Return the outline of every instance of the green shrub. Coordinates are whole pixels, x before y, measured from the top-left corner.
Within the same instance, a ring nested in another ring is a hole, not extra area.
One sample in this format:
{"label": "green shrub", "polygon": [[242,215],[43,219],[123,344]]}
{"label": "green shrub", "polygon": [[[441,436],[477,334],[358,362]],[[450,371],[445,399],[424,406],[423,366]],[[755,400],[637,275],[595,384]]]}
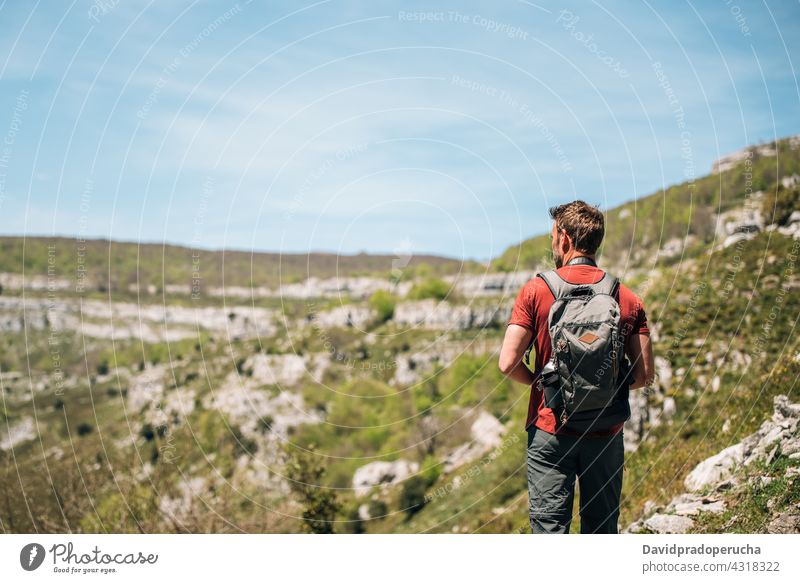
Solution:
{"label": "green shrub", "polygon": [[153,516],[154,498],[154,490],[145,486],[136,485],[131,492],[113,492],[103,496],[95,507],[80,520],[80,530],[89,533],[103,533],[108,532],[132,534],[141,532],[142,525],[148,523],[148,519]]}
{"label": "green shrub", "polygon": [[800,210],[800,189],[796,188],[787,189],[779,186],[778,188],[765,194],[763,198],[761,212],[768,224],[774,223],[780,225],[784,225],[794,210]]}
{"label": "green shrub", "polygon": [[269,415],[265,415],[261,417],[257,423],[257,427],[261,432],[266,434],[271,432],[274,421],[273,417]]}
{"label": "green shrub", "polygon": [[369,297],[369,304],[377,313],[377,320],[381,323],[388,321],[393,317],[395,308],[397,303],[397,297],[390,293],[384,290],[378,290]]}
{"label": "green shrub", "polygon": [[422,509],[426,502],[425,494],[427,489],[426,481],[424,477],[417,475],[409,478],[403,484],[399,499],[399,508],[407,513],[410,518],[417,512]]}
{"label": "green shrub", "polygon": [[483,359],[467,354],[461,354],[444,373],[439,383],[439,391],[444,397],[453,398],[460,404],[465,406],[474,405],[478,399],[474,385],[481,372]]}
{"label": "green shrub", "polygon": [[342,524],[343,531],[348,534],[362,534],[365,532],[364,523],[359,514],[359,502],[350,502],[342,511],[342,515],[345,520]]}
{"label": "green shrub", "polygon": [[442,395],[439,389],[438,380],[440,369],[436,368],[433,373],[411,387],[411,392],[413,397],[415,410],[420,413],[428,411],[434,406],[442,400]]}
{"label": "green shrub", "polygon": [[166,434],[168,428],[164,425],[160,425],[155,427],[149,423],[145,423],[142,427],[139,433],[146,441],[153,441],[156,437],[163,438]]}
{"label": "green shrub", "polygon": [[107,375],[109,372],[109,365],[108,361],[104,359],[96,365],[96,370],[99,375]]}
{"label": "green shrub", "polygon": [[420,474],[424,480],[427,488],[433,485],[441,475],[443,467],[443,463],[434,456],[429,454],[422,463]]}
{"label": "green shrub", "polygon": [[380,519],[385,517],[388,513],[388,509],[387,504],[382,500],[378,499],[374,499],[369,502],[368,508],[370,519]]}
{"label": "green shrub", "polygon": [[430,278],[414,285],[409,292],[408,297],[413,300],[433,299],[440,300],[445,299],[450,291],[450,285],[446,282],[440,279],[434,278]]}
{"label": "green shrub", "polygon": [[77,432],[79,436],[85,436],[93,432],[93,426],[88,423],[84,422],[77,425]]}

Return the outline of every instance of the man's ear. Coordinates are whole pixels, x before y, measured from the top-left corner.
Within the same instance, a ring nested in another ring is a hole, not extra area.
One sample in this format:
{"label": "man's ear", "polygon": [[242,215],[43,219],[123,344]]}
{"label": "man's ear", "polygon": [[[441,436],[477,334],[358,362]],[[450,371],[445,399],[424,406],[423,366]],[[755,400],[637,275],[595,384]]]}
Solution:
{"label": "man's ear", "polygon": [[562,230],[560,240],[560,246],[562,254],[566,254],[572,247],[572,241],[570,237],[566,231]]}

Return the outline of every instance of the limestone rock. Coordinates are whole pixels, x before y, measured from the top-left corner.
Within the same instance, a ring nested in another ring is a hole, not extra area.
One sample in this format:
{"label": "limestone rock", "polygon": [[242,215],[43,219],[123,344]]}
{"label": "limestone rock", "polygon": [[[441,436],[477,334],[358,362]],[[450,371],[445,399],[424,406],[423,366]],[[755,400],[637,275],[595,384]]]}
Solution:
{"label": "limestone rock", "polygon": [[712,498],[699,496],[691,494],[682,494],[674,498],[666,508],[666,512],[684,516],[694,516],[704,512],[710,512],[715,514],[723,512],[726,507],[724,501]]}
{"label": "limestone rock", "polygon": [[6,451],[11,449],[18,444],[33,439],[36,435],[33,419],[28,416],[17,423],[13,425],[8,426],[6,431],[0,431],[0,450]]}
{"label": "limestone rock", "polygon": [[660,387],[666,390],[671,387],[673,376],[672,368],[670,362],[665,358],[657,355],[654,360],[654,364],[656,375],[656,379],[659,386]]}
{"label": "limestone rock", "polygon": [[[725,510],[725,502],[716,497],[702,497],[696,493],[709,487],[716,495],[739,485],[741,480],[735,473],[738,467],[760,461],[769,464],[779,449],[784,455],[800,457],[800,404],[791,403],[786,395],[775,396],[773,414],[770,420],[765,421],[757,431],[700,463],[685,477],[684,486],[688,492],[675,497],[663,511],[648,518],[641,518],[627,527],[624,532],[641,532],[644,528],[657,532],[686,532],[693,524],[689,517],[705,512],[719,513]],[[768,532],[800,532],[800,515],[791,512],[776,516],[769,525]],[[749,483],[762,488],[774,479],[767,476],[754,476]],[[800,475],[800,470],[790,467],[786,472],[787,479]],[[653,504],[646,504],[643,516],[655,510]]]}
{"label": "limestone rock", "polygon": [[397,367],[391,383],[396,386],[406,386],[414,384],[418,381],[425,375],[433,370],[438,362],[445,366],[450,363],[440,357],[442,356],[434,352],[424,352],[405,356],[399,356],[396,360]]}
{"label": "limestone rock", "polygon": [[[0,297],[0,331],[20,332],[24,328],[38,330],[54,330],[70,334],[77,332],[89,337],[116,340],[135,339],[150,343],[178,340],[197,337],[198,328],[224,334],[230,339],[261,338],[274,335],[276,311],[248,306],[204,307],[91,300],[78,301],[64,298],[53,304],[46,298]],[[19,315],[24,312],[26,316],[24,322]]]}
{"label": "limestone rock", "polygon": [[376,312],[368,307],[345,304],[337,307],[330,310],[319,312],[313,314],[313,320],[314,324],[322,328],[346,328],[350,327],[360,329],[364,329],[370,321],[376,317]]}
{"label": "limestone rock", "polygon": [[307,372],[316,378],[321,371],[317,369],[327,363],[327,359],[319,358],[320,354],[313,357],[301,356],[294,354],[281,354],[271,355],[259,353],[249,357],[245,362],[242,368],[246,373],[252,375],[252,378],[262,384],[271,384],[283,386],[290,386],[295,384],[303,378]]}
{"label": "limestone rock", "polygon": [[502,437],[505,432],[505,428],[499,420],[489,413],[485,411],[481,411],[477,418],[473,423],[471,427],[471,434],[476,443],[479,443],[483,448],[491,449],[499,447],[502,442]]}
{"label": "limestone rock", "polygon": [[361,504],[358,508],[358,516],[360,520],[365,521],[370,520],[371,516],[369,510],[369,504]]}
{"label": "limestone rock", "polygon": [[687,490],[696,492],[707,486],[713,486],[729,477],[735,468],[741,464],[747,465],[759,460],[765,459],[779,447],[783,455],[789,456],[800,451],[800,404],[791,404],[787,396],[779,395],[774,398],[774,410],[772,418],[762,424],[758,431],[748,436],[742,441],[727,448],[716,455],[698,464],[686,478],[684,484]]}
{"label": "limestone rock", "polygon": [[344,297],[351,297],[357,299],[364,299],[379,290],[388,291],[398,296],[405,296],[413,283],[405,282],[395,284],[388,280],[372,277],[335,277],[322,279],[315,277],[311,277],[299,283],[281,285],[279,289],[274,291],[270,290],[269,295],[277,297],[303,299],[325,297],[339,298]]}
{"label": "limestone rock", "polygon": [[145,408],[153,406],[158,403],[163,396],[165,390],[163,378],[166,368],[162,365],[149,367],[132,378],[127,394],[128,406],[134,411],[140,411]]}
{"label": "limestone rock", "polygon": [[510,306],[501,307],[495,304],[483,305],[453,305],[446,302],[438,302],[434,300],[423,300],[411,302],[403,302],[396,307],[393,319],[399,325],[409,327],[419,327],[437,330],[463,330],[486,327],[492,325],[498,325],[507,321],[510,315]]}
{"label": "limestone rock", "polygon": [[437,365],[446,368],[458,358],[463,355],[474,355],[491,361],[488,365],[495,366],[494,353],[498,346],[495,340],[483,340],[453,341],[447,339],[444,334],[431,343],[425,346],[424,350],[408,354],[399,354],[396,359],[396,371],[390,383],[395,386],[407,386],[415,383],[434,370]]}
{"label": "limestone rock", "polygon": [[644,526],[649,530],[659,534],[678,534],[685,533],[694,526],[694,521],[690,518],[683,516],[663,514],[656,514],[644,521]]}
{"label": "limestone rock", "polygon": [[684,485],[687,490],[691,492],[695,492],[721,481],[730,476],[733,471],[743,460],[744,448],[743,443],[738,443],[723,450],[719,453],[705,460],[696,466],[684,480]]}
{"label": "limestone rock", "polygon": [[176,496],[171,496],[163,495],[159,502],[159,508],[162,513],[174,520],[179,521],[187,517],[195,505],[202,505],[202,498],[208,491],[208,484],[205,478],[199,477],[181,479],[177,486],[178,492]]}
{"label": "limestone rock", "polygon": [[418,463],[405,460],[398,460],[393,462],[382,461],[378,461],[370,463],[357,469],[353,478],[353,486],[356,496],[365,496],[374,486],[386,486],[398,483],[404,480],[418,471],[419,467]]}
{"label": "limestone rock", "polygon": [[662,406],[662,416],[666,418],[672,417],[676,411],[676,404],[674,398],[670,397],[666,397]]}
{"label": "limestone rock", "polygon": [[536,275],[536,271],[512,271],[514,272],[502,273],[462,274],[444,277],[445,280],[453,285],[460,295],[470,298],[497,295],[505,295],[513,298],[520,288],[530,279]]}
{"label": "limestone rock", "polygon": [[649,395],[644,391],[641,390],[631,391],[629,397],[629,401],[631,412],[630,418],[625,422],[623,434],[624,448],[626,452],[632,452],[636,450],[640,441],[644,437],[646,429],[646,425],[649,420]]}
{"label": "limestone rock", "polygon": [[502,437],[506,430],[500,421],[488,412],[482,411],[472,425],[470,430],[472,441],[462,444],[447,455],[443,461],[445,474],[463,465],[479,458],[487,452],[500,446],[502,442]]}
{"label": "limestone rock", "polygon": [[785,512],[780,514],[770,522],[767,528],[768,533],[773,534],[795,534],[800,533],[800,514]]}
{"label": "limestone rock", "polygon": [[243,376],[234,371],[228,374],[219,388],[204,397],[203,406],[207,409],[214,409],[223,413],[239,426],[245,436],[255,439],[278,440],[287,437],[289,429],[298,425],[319,423],[322,419],[321,413],[306,406],[301,395],[287,390],[282,390],[276,394],[260,388],[260,382],[249,377]]}

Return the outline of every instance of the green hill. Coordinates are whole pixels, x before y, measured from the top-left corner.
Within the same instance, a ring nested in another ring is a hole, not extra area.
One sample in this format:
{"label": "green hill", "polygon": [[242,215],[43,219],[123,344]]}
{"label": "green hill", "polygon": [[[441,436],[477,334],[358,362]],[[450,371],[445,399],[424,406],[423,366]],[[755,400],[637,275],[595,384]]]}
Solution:
{"label": "green hill", "polygon": [[[105,240],[82,241],[72,238],[2,236],[0,240],[0,272],[45,277],[49,275],[73,281],[72,289],[80,276],[84,277],[86,291],[127,293],[130,285],[162,289],[167,285],[191,286],[194,276],[198,274],[205,286],[230,286],[275,288],[281,284],[296,283],[312,276],[320,278],[362,276],[390,277],[397,256],[373,254],[338,255],[330,253],[287,254],[230,250],[206,250],[166,244],[121,242]],[[410,255],[402,277],[412,277],[417,271],[441,275],[455,273],[461,269],[474,270],[479,268],[479,264],[438,256],[421,254]]]}

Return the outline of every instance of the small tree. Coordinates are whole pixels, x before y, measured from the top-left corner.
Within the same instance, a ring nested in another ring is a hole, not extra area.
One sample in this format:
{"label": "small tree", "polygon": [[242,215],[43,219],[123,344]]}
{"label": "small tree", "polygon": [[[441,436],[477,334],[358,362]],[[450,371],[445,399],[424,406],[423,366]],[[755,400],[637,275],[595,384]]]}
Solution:
{"label": "small tree", "polygon": [[286,449],[289,457],[286,464],[286,471],[291,491],[296,495],[303,507],[304,528],[312,533],[329,534],[334,533],[334,519],[340,508],[334,491],[323,486],[322,482],[325,475],[325,469],[321,460],[314,453],[315,449],[312,444],[304,451],[297,449]]}

